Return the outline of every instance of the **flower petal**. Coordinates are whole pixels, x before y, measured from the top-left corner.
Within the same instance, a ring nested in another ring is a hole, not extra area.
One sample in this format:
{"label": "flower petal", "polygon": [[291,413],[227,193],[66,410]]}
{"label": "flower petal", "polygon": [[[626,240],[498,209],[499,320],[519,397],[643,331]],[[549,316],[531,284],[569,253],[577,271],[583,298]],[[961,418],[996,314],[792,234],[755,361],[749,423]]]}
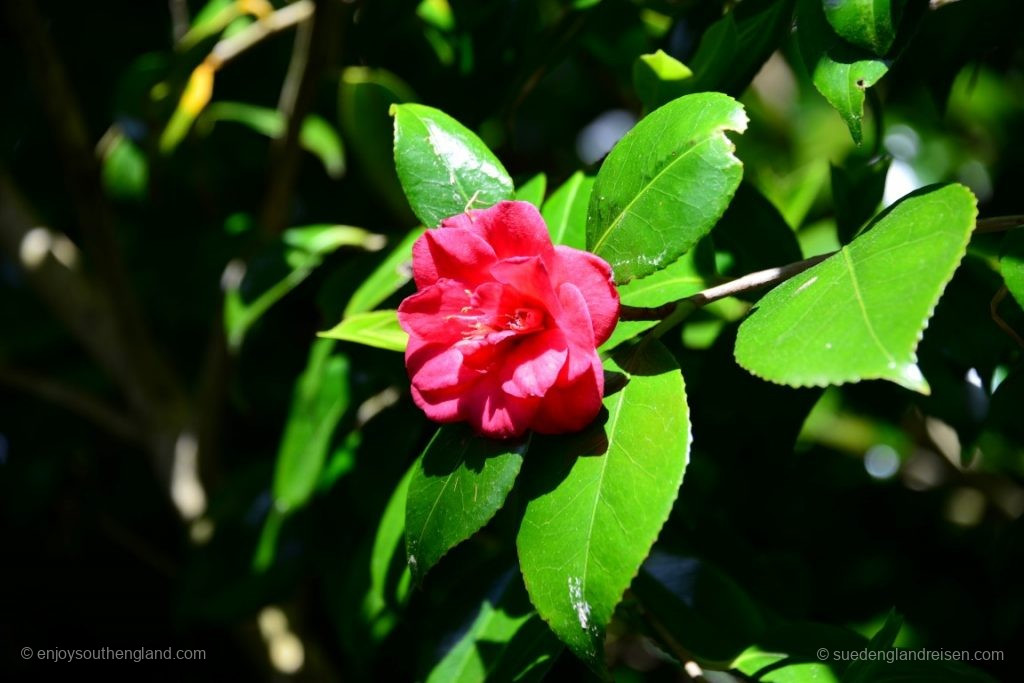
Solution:
{"label": "flower petal", "polygon": [[545,255],[553,249],[548,230],[537,208],[532,203],[521,201],[503,201],[487,209],[471,211],[449,218],[442,222],[442,228],[455,227],[472,230],[482,237],[493,249],[499,259],[520,256],[530,256]]}
{"label": "flower petal", "polygon": [[543,396],[557,381],[567,358],[568,352],[565,339],[560,330],[553,329],[540,333],[530,335],[518,343],[505,359],[505,368],[511,368],[511,377],[502,383],[502,388],[505,393],[522,398]]}
{"label": "flower petal", "polygon": [[603,372],[595,352],[593,364],[574,381],[564,386],[556,385],[547,391],[533,419],[532,427],[536,432],[552,434],[581,430],[594,420],[601,408],[603,391]]}
{"label": "flower petal", "polygon": [[549,268],[553,281],[557,283],[570,282],[576,285],[582,293],[587,304],[593,327],[596,345],[600,345],[610,337],[618,321],[620,302],[618,293],[613,283],[611,268],[607,262],[591,253],[563,246],[555,246],[555,259],[549,259]]}
{"label": "flower petal", "polygon": [[510,395],[501,390],[501,382],[494,375],[482,377],[463,398],[460,405],[462,414],[481,435],[494,438],[509,438],[521,435],[531,427],[533,419],[541,402],[539,398],[522,398]]}
{"label": "flower petal", "polygon": [[445,279],[440,279],[436,283],[408,297],[400,304],[397,315],[402,328],[413,337],[418,337],[429,342],[452,344],[462,339],[465,324],[458,317],[464,308],[470,304],[470,295],[460,283]]}
{"label": "flower petal", "polygon": [[587,302],[582,293],[573,283],[563,283],[558,290],[562,313],[558,320],[559,327],[564,333],[569,345],[569,356],[566,364],[569,381],[574,381],[589,369],[596,357],[594,334]]}
{"label": "flower petal", "polygon": [[421,289],[431,285],[441,278],[448,278],[474,285],[487,279],[487,267],[496,261],[495,251],[481,236],[474,231],[456,228],[428,230],[413,244],[413,272],[416,285]]}
{"label": "flower petal", "polygon": [[542,258],[538,257],[514,257],[497,262],[490,269],[490,273],[495,280],[512,288],[521,295],[534,300],[543,305],[552,316],[557,318],[560,312],[560,305],[552,285],[552,280]]}

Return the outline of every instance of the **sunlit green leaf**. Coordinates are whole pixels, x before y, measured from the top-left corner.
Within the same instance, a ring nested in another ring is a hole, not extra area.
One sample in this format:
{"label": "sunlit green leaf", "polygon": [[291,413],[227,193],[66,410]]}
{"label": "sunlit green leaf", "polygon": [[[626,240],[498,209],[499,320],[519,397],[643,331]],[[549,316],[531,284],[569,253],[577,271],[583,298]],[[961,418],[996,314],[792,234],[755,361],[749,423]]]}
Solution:
{"label": "sunlit green leaf", "polygon": [[362,283],[353,294],[344,310],[345,317],[370,311],[410,281],[412,277],[411,260],[412,245],[424,232],[424,228],[416,228],[405,235],[397,244],[381,264]]}
{"label": "sunlit green leaf", "polygon": [[855,143],[860,144],[862,140],[862,126],[865,92],[888,72],[888,64],[874,55],[846,43],[836,34],[825,19],[821,0],[799,0],[798,11],[798,37],[802,54],[815,86],[844,119]]}
{"label": "sunlit green leaf", "polygon": [[426,683],[485,683],[489,681],[514,681],[522,683],[541,680],[564,648],[540,617],[533,611],[519,577],[505,576],[499,590],[482,603],[478,615],[466,631],[428,675]]}
{"label": "sunlit green leaf", "polygon": [[1003,246],[1002,256],[1000,260],[1000,269],[1007,287],[1014,298],[1020,306],[1024,308],[1024,228],[1018,228],[1007,234]]}
{"label": "sunlit green leaf", "polygon": [[820,386],[872,379],[886,379],[923,394],[930,390],[917,365],[916,349],[923,331],[945,287],[964,254],[976,219],[975,197],[961,184],[927,188],[909,195],[879,216],[864,233],[827,260],[781,284],[762,298],[754,312],[740,327],[735,350],[737,362],[755,375],[774,382],[796,386]]}
{"label": "sunlit green leaf", "polygon": [[589,428],[579,434],[535,440],[530,456],[529,499],[517,540],[521,568],[532,603],[562,641],[599,673],[604,670],[603,647],[605,630],[616,607],[638,571],[674,504],[687,462],[689,449],[689,421],[682,375],[670,353],[654,340],[619,354],[605,363],[613,387],[604,400],[606,412]]}
{"label": "sunlit green leaf", "polygon": [[426,574],[451,548],[467,539],[484,526],[502,506],[519,472],[528,443],[524,440],[495,440],[476,436],[465,424],[442,426],[420,457],[410,482],[406,506],[406,544],[408,564],[415,582],[421,581]]}
{"label": "sunlit green leaf", "polygon": [[825,0],[823,4],[827,20],[839,36],[851,43],[881,56],[888,52],[894,40],[905,0]]}
{"label": "sunlit green leaf", "polygon": [[747,119],[742,106],[730,97],[717,93],[703,93],[681,97],[651,113],[619,141],[602,164],[591,194],[587,225],[587,248],[612,264],[615,281],[621,284],[650,274],[671,263],[694,246],[712,227],[725,210],[742,177],[742,164],[733,154],[733,145],[725,133],[726,129],[741,132],[746,129]]}
{"label": "sunlit green leaf", "polygon": [[516,190],[515,197],[518,200],[530,202],[539,209],[543,203],[546,192],[547,179],[545,174],[540,173],[527,180],[523,185]]}
{"label": "sunlit green leaf", "polygon": [[339,324],[329,330],[319,333],[319,336],[329,338],[353,342],[387,350],[404,352],[408,341],[408,335],[399,324],[396,310],[383,310],[356,314],[345,317]]}
{"label": "sunlit green leaf", "polygon": [[370,557],[370,585],[362,604],[363,617],[368,624],[373,640],[382,640],[396,623],[398,609],[406,602],[411,584],[411,575],[404,560],[403,543],[406,499],[409,482],[417,465],[413,464],[403,476],[388,501],[377,528]]}
{"label": "sunlit green leaf", "polygon": [[400,181],[410,205],[422,224],[428,227],[436,227],[444,219],[472,208],[485,208],[514,195],[513,183],[499,160],[474,133],[440,110],[416,104],[392,105],[391,112],[394,117],[394,158]]}
{"label": "sunlit green leaf", "polygon": [[590,195],[594,182],[594,177],[585,175],[581,172],[576,172],[557,189],[551,195],[544,204],[542,214],[554,243],[568,246],[579,249],[584,249],[586,245],[586,221]]}
{"label": "sunlit green leaf", "polygon": [[654,53],[640,55],[634,63],[632,74],[634,87],[639,98],[647,110],[652,110],[686,93],[683,82],[693,75],[692,71],[684,64],[659,49]]}

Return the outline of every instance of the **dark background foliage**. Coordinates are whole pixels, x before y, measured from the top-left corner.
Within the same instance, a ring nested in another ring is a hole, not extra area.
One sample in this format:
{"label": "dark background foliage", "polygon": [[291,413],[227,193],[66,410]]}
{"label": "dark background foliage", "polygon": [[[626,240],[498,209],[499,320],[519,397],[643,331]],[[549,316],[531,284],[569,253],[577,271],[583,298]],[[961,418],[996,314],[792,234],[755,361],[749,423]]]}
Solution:
{"label": "dark background foliage", "polygon": [[[35,680],[73,665],[20,661],[20,648],[203,647],[205,662],[104,665],[115,675],[270,678],[276,675],[259,622],[271,605],[283,611],[306,656],[301,675],[315,679],[411,680],[425,677],[495,584],[514,565],[517,492],[489,527],[449,555],[388,626],[366,623],[370,549],[385,505],[399,479],[434,431],[409,399],[404,367],[395,353],[344,343],[348,399],[331,441],[332,475],[320,474],[316,495],[286,517],[276,539],[264,537],[275,464],[296,384],[317,332],[337,323],[350,296],[387,253],[339,248],[254,323],[237,349],[227,348],[223,322],[225,268],[244,263],[241,298],[250,302],[291,270],[281,228],[317,224],[355,225],[395,241],[416,225],[393,174],[386,100],[344,98],[351,67],[387,70],[423,103],[440,108],[480,134],[518,181],[544,171],[551,187],[600,159],[580,141],[581,130],[612,109],[629,121],[643,112],[631,78],[636,57],[660,48],[689,65],[708,27],[737,3],[684,0],[373,2],[319,1],[307,106],[336,130],[345,147],[345,176],[331,177],[315,154],[291,150],[237,122],[194,127],[173,150],[161,151],[160,137],[190,74],[217,39],[175,49],[171,6],[198,13],[199,2],[4,3],[0,42],[0,158],[6,231],[16,192],[35,222],[63,232],[82,249],[84,272],[111,287],[109,268],[123,267],[125,290],[110,292],[115,305],[138,306],[144,335],[120,335],[115,357],[157,356],[174,389],[162,394],[162,373],[143,360],[115,378],[89,345],[90,326],[72,333],[41,296],[17,249],[0,260],[0,532],[4,544],[0,590],[0,671]],[[901,646],[1006,651],[1005,661],[976,665],[999,679],[1012,680],[1024,632],[1024,443],[1021,438],[1020,350],[988,314],[999,285],[997,237],[977,239],[936,312],[921,347],[922,366],[936,391],[928,398],[879,381],[826,390],[784,388],[758,380],[737,366],[731,353],[741,306],[711,307],[664,337],[686,376],[694,439],[690,468],[657,549],[685,559],[684,571],[720,576],[773,619],[847,627],[870,637],[893,608],[905,617]],[[869,157],[892,156],[888,182],[904,192],[929,182],[960,180],[976,190],[982,217],[1021,213],[1019,188],[1024,186],[1024,9],[1014,0],[966,0],[936,9],[910,0],[860,148],[811,84],[786,20],[767,50],[742,49],[710,88],[741,95],[752,123],[737,143],[746,178],[780,210],[808,256],[835,247],[839,196],[828,167],[860,168]],[[212,99],[277,108],[292,57],[294,29],[263,40],[217,73]],[[207,505],[199,520],[182,521],[169,495],[168,447],[153,444],[173,432],[196,435]],[[637,635],[629,635],[628,601],[608,648],[620,680],[677,680],[680,674]],[[691,587],[707,632],[727,646],[749,645],[743,612],[716,591]],[[96,168],[76,175],[61,127],[78,115],[69,109],[50,115],[46,103],[65,85],[78,106]],[[583,665],[564,653],[550,674],[553,681],[589,676]],[[118,167],[101,139],[128,140],[134,152]],[[66,83],[55,82],[39,56],[48,50],[66,69]],[[1009,298],[1000,310],[1020,334],[1024,315]],[[104,206],[109,219],[89,216],[75,193]],[[754,246],[749,270],[780,264]],[[136,384],[158,387],[137,402],[129,395]],[[757,246],[754,224],[734,238]],[[360,409],[391,386],[382,408]],[[744,0],[735,12],[773,3]],[[109,240],[96,239],[97,223],[110,228]],[[270,553],[264,569],[253,564],[259,552]]]}

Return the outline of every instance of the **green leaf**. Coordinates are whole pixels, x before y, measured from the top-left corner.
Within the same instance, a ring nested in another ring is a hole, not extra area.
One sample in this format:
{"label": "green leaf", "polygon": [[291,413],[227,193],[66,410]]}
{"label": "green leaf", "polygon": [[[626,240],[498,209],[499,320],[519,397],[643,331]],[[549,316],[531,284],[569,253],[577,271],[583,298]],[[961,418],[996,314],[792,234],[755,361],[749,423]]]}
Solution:
{"label": "green leaf", "polygon": [[838,35],[850,43],[881,56],[887,53],[893,44],[905,0],[824,0],[824,9],[827,20]]}
{"label": "green leaf", "polygon": [[418,104],[401,104],[390,107],[394,120],[394,157],[399,178],[410,206],[423,225],[436,228],[443,219],[465,212],[467,208],[485,208],[513,196],[513,183],[499,160],[474,133],[440,110]]}
{"label": "green leaf", "polygon": [[601,166],[591,195],[587,225],[587,249],[611,263],[617,284],[651,274],[671,263],[694,246],[713,226],[725,210],[742,177],[742,164],[733,154],[734,146],[725,134],[725,130],[744,131],[748,120],[742,106],[730,97],[717,93],[702,93],[682,97],[652,112],[618,142]]}
{"label": "green leaf", "polygon": [[605,369],[626,384],[603,399],[607,414],[582,433],[536,440],[531,455],[530,495],[517,540],[521,569],[533,604],[558,637],[597,672],[604,672],[603,643],[606,629],[616,607],[638,571],[674,504],[688,459],[690,432],[683,378],[672,356],[659,342],[652,340],[615,355],[605,363]]}
{"label": "green leaf", "polygon": [[306,369],[299,378],[294,391],[288,419],[279,449],[272,490],[275,506],[284,513],[305,504],[314,491],[329,450],[333,433],[349,402],[348,376],[349,366],[346,357],[334,353],[335,341],[322,339],[314,341]]}
{"label": "green leaf", "polygon": [[410,482],[406,506],[406,545],[408,564],[415,581],[420,582],[425,575],[451,548],[467,539],[483,527],[502,506],[518,475],[528,444],[527,440],[493,440],[474,435],[468,425],[442,425],[421,455]]}
{"label": "green leaf", "polygon": [[1020,306],[1024,308],[1024,228],[1017,228],[1008,233],[1003,243],[1002,254],[1000,261],[1000,270],[1009,291]]}
{"label": "green leaf", "polygon": [[412,279],[411,263],[413,243],[423,234],[424,229],[420,227],[409,232],[401,239],[391,252],[355,291],[346,306],[343,315],[347,317],[359,313],[368,312],[384,301]]}
{"label": "green leaf", "polygon": [[553,243],[584,250],[586,244],[586,221],[591,192],[595,178],[577,171],[557,189],[552,194],[544,204],[542,214],[552,239]]}
{"label": "green leaf", "polygon": [[[197,131],[205,135],[212,131],[216,123],[224,121],[238,123],[245,126],[258,133],[271,138],[278,138],[285,134],[286,127],[283,115],[277,110],[239,102],[218,102],[207,107],[196,122]],[[308,115],[303,122],[299,140],[302,147],[319,158],[329,176],[333,178],[340,178],[345,173],[345,161],[344,150],[340,136],[327,121],[317,115]]]}
{"label": "green leaf", "polygon": [[820,386],[872,379],[888,379],[916,392],[929,393],[929,387],[917,366],[916,348],[925,327],[941,295],[964,254],[976,217],[975,198],[966,187],[957,184],[926,188],[908,196],[882,213],[864,233],[825,261],[783,283],[760,300],[754,313],[740,327],[734,353],[739,364],[762,379],[792,386]]}
{"label": "green leaf", "polygon": [[388,112],[392,104],[415,101],[417,97],[405,82],[386,70],[361,67],[347,67],[342,73],[339,86],[338,104],[339,118],[344,137],[357,161],[368,188],[381,196],[395,215],[406,225],[412,220],[396,171],[392,151],[393,139],[392,124]]}
{"label": "green leaf", "polygon": [[546,191],[547,179],[545,174],[539,173],[528,180],[520,187],[516,190],[515,197],[517,200],[528,201],[539,209],[543,203]]}
{"label": "green leaf", "polygon": [[[372,250],[380,249],[384,238],[360,228],[341,225],[315,225],[287,229],[283,234],[279,242],[273,245],[270,250],[274,257],[284,261],[285,274],[251,300],[243,300],[242,293],[249,283],[250,270],[242,270],[242,277],[225,275],[226,286],[224,320],[230,350],[237,350],[241,345],[250,327],[271,307],[306,279],[322,262],[324,257],[341,247],[352,246]],[[228,273],[232,272],[229,265]]]}
{"label": "green leaf", "polygon": [[144,198],[148,188],[149,170],[148,161],[142,150],[131,140],[118,130],[113,135],[103,154],[102,177],[104,187],[110,195],[119,199],[139,200]]}
{"label": "green leaf", "polygon": [[693,73],[687,66],[659,49],[655,53],[640,55],[633,64],[632,77],[637,95],[647,110],[653,110],[686,93],[683,81],[692,77]]}
{"label": "green leaf", "polygon": [[485,683],[489,681],[541,681],[563,648],[562,644],[531,608],[526,593],[518,576],[505,576],[496,595],[484,601],[477,616],[468,629],[427,676],[427,683]]}
{"label": "green leaf", "polygon": [[862,121],[866,89],[874,85],[888,70],[887,62],[844,42],[833,30],[825,19],[821,0],[799,0],[798,11],[798,37],[800,49],[815,86],[838,112],[846,123],[855,143],[859,145],[862,141]]}
{"label": "green leaf", "polygon": [[734,664],[734,668],[749,676],[760,683],[840,683],[840,677],[828,664],[806,660],[801,657],[791,657],[785,654],[765,651],[755,647],[745,652]]}
{"label": "green leaf", "polygon": [[401,551],[404,534],[405,507],[409,482],[418,464],[414,463],[400,480],[386,506],[375,535],[370,557],[370,585],[362,604],[363,617],[368,625],[370,634],[374,641],[381,641],[397,622],[397,611],[407,600],[411,583],[411,576]]}
{"label": "green leaf", "polygon": [[881,203],[891,159],[883,158],[871,163],[857,159],[846,167],[831,166],[831,177],[833,201],[836,209],[837,233],[841,243],[848,243],[869,218],[875,213]]}
{"label": "green leaf", "polygon": [[748,86],[762,66],[788,35],[791,29],[794,0],[745,0],[710,26],[704,33],[696,51],[689,61],[694,77],[681,84],[683,93],[714,91],[722,92],[738,97]]}
{"label": "green leaf", "polygon": [[381,310],[347,316],[337,325],[329,330],[319,333],[317,336],[353,342],[387,350],[404,352],[408,341],[408,335],[399,324],[396,310]]}
{"label": "green leaf", "polygon": [[715,276],[715,248],[710,239],[704,238],[696,246],[674,262],[649,276],[626,283],[618,288],[622,303],[632,306],[645,307],[657,306],[689,296],[708,287]]}

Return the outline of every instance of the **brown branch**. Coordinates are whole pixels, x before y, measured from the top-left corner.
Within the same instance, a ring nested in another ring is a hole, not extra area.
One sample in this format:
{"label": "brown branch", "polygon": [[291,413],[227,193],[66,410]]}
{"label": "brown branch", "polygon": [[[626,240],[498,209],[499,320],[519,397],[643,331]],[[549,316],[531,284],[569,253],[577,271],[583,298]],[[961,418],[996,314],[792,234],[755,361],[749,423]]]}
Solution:
{"label": "brown branch", "polygon": [[210,54],[209,60],[215,69],[220,68],[263,40],[296,24],[310,19],[314,12],[314,4],[312,0],[298,0],[258,20],[238,33],[217,43]]}
{"label": "brown branch", "polygon": [[282,90],[279,109],[286,123],[285,133],[271,142],[268,166],[268,181],[261,216],[261,223],[266,234],[275,235],[287,226],[291,202],[301,161],[300,134],[302,123],[313,106],[317,84],[333,60],[340,43],[339,34],[351,8],[348,4],[343,5],[341,0],[318,0],[315,14],[309,19],[313,24],[307,33],[301,32],[297,35],[291,63]]}
{"label": "brown branch", "polygon": [[998,311],[999,306],[1008,294],[1008,288],[1004,283],[993,297],[990,303],[990,313],[994,322],[1022,348],[1024,348],[1024,340],[1001,316]]}
{"label": "brown branch", "polygon": [[1011,215],[1007,216],[1001,216],[978,219],[974,232],[977,234],[982,234],[1007,231],[1023,225],[1024,225],[1024,215]]}
{"label": "brown branch", "polygon": [[755,290],[784,281],[816,265],[836,252],[831,252],[783,266],[757,271],[704,290],[684,299],[653,308],[622,306],[620,319],[636,321],[645,320],[652,321],[661,320],[673,313],[680,304],[690,304],[699,308],[720,299]]}

